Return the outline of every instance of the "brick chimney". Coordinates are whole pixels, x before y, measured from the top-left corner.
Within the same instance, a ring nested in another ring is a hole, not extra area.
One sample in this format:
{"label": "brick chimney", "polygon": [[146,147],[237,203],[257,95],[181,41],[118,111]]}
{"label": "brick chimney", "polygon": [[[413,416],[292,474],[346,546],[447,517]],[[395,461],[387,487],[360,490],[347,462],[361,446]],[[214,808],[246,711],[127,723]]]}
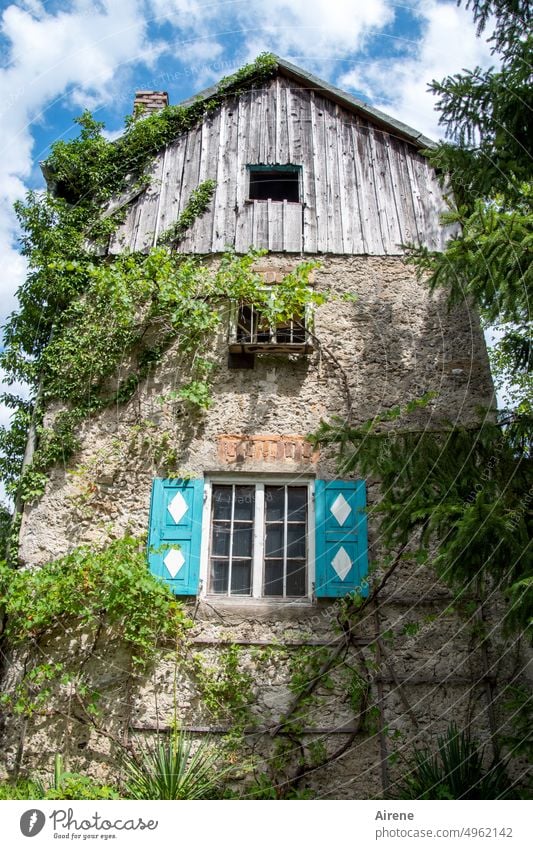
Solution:
{"label": "brick chimney", "polygon": [[145,117],[166,107],[169,102],[168,97],[168,93],[164,91],[136,91],[135,96],[133,110],[133,115]]}

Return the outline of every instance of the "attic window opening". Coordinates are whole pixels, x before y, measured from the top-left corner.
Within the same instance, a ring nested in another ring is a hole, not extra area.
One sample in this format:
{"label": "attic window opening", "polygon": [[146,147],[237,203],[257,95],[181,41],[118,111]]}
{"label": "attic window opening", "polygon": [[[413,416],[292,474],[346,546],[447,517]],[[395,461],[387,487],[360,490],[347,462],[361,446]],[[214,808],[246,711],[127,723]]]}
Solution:
{"label": "attic window opening", "polygon": [[249,177],[249,189],[248,196],[250,200],[259,200],[285,201],[300,203],[300,174],[301,168],[297,166],[252,166],[248,165]]}

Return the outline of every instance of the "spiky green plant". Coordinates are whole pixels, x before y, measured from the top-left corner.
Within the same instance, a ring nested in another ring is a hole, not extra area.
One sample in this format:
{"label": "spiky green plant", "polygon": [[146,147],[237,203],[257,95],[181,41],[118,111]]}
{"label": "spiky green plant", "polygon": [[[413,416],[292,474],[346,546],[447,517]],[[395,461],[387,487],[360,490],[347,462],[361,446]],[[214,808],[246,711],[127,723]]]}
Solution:
{"label": "spiky green plant", "polygon": [[437,752],[428,747],[416,750],[409,762],[409,770],[404,776],[395,795],[403,799],[455,799],[475,800],[509,798],[513,793],[502,761],[493,762],[489,767],[484,766],[484,749],[464,731],[459,731],[455,723],[451,723],[445,735],[437,737]]}
{"label": "spiky green plant", "polygon": [[166,800],[193,800],[209,798],[215,798],[218,794],[221,778],[228,770],[217,771],[215,767],[218,757],[209,740],[202,741],[193,749],[193,741],[185,732],[179,732],[166,741],[158,743],[155,747],[148,749],[139,757],[128,756],[125,761],[126,777],[126,796],[135,799]]}

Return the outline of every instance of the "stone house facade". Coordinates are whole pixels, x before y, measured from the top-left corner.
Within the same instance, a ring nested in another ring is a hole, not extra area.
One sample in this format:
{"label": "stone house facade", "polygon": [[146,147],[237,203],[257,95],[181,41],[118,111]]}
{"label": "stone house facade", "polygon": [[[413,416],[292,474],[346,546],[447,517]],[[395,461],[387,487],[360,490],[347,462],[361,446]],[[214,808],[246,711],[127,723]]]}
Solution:
{"label": "stone house facade", "polygon": [[[195,621],[191,640],[209,664],[230,646],[239,646],[239,663],[252,680],[250,709],[257,722],[246,739],[268,772],[277,739],[284,739],[283,757],[289,765],[297,746],[279,724],[292,704],[291,677],[299,664],[337,645],[336,615],[340,598],[353,591],[367,598],[369,562],[381,568],[383,551],[372,509],[379,499],[379,481],[339,475],[335,456],[327,449],[314,449],[306,438],[322,420],[348,414],[356,424],[432,390],[436,396],[419,420],[469,422],[480,406],[490,407],[493,393],[485,346],[477,315],[466,306],[449,310],[442,295],[431,295],[406,260],[406,245],[415,243],[440,251],[448,235],[438,216],[446,207],[443,187],[421,151],[431,143],[418,133],[280,59],[277,75],[266,88],[244,92],[162,151],[153,164],[150,185],[127,202],[125,218],[109,245],[109,253],[150,248],[182,211],[192,191],[206,178],[217,181],[213,201],[179,245],[181,252],[201,255],[213,265],[228,245],[242,253],[251,246],[267,250],[255,265],[271,289],[303,259],[318,259],[311,285],[336,294],[303,323],[271,328],[240,304],[211,342],[218,361],[209,411],[189,422],[177,416],[171,397],[178,382],[175,349],[171,348],[128,403],[102,411],[82,425],[80,451],[66,467],[54,467],[43,498],[23,511],[20,554],[26,564],[39,565],[81,544],[103,544],[126,533],[150,535],[150,566],[188,605]],[[452,595],[428,567],[403,561],[376,605],[367,609],[339,666],[319,685],[299,733],[299,747],[328,754],[302,780],[316,798],[382,797],[394,780],[392,749],[431,739],[455,719],[485,735],[489,727],[486,679],[480,672],[483,660],[459,614],[448,606]],[[203,706],[192,682],[175,671],[175,662],[163,651],[150,678],[132,687],[121,648],[101,642],[87,670],[103,697],[108,725],[118,734],[144,736],[168,732],[175,717],[194,734],[223,735],[232,724],[216,722]],[[44,769],[55,746],[65,745],[72,768],[88,768],[96,775],[109,774],[114,744],[70,716],[58,724],[42,716],[25,733],[24,764]],[[361,734],[343,677],[360,655],[371,661],[370,693],[375,719]],[[8,769],[20,748],[20,729],[13,723],[5,736]],[[153,447],[162,435],[176,458],[170,473]],[[143,92],[138,99],[149,109],[164,106],[164,94]]]}

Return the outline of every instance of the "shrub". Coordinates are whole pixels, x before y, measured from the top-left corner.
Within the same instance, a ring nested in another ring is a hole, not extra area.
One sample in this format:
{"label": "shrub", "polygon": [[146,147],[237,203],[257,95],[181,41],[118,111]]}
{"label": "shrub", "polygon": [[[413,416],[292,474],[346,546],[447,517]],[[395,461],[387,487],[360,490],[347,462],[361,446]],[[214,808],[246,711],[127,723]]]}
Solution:
{"label": "shrub", "polygon": [[416,750],[409,764],[410,770],[404,777],[398,788],[398,798],[407,799],[464,799],[475,800],[509,798],[512,794],[504,766],[501,761],[494,762],[488,767],[484,766],[484,749],[464,731],[460,732],[453,722],[448,728],[446,734],[437,738],[437,751],[433,752],[429,747]]}

